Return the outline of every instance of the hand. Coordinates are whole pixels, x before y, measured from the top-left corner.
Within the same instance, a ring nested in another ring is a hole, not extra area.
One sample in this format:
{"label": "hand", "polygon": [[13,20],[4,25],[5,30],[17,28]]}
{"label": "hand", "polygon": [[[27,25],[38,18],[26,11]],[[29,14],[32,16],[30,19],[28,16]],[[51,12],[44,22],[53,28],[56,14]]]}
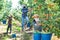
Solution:
{"label": "hand", "polygon": [[39,23],[38,25],[41,26],[43,25]]}

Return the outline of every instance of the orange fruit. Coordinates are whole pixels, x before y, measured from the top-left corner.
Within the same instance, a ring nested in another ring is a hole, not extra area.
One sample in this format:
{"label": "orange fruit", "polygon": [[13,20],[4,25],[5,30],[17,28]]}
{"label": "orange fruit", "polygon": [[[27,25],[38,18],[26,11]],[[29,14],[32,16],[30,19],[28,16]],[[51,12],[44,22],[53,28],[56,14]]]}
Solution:
{"label": "orange fruit", "polygon": [[37,2],[37,0],[34,0],[34,2]]}
{"label": "orange fruit", "polygon": [[35,5],[37,2],[37,0],[34,0]]}
{"label": "orange fruit", "polygon": [[38,8],[39,10],[41,7],[41,5],[39,5]]}
{"label": "orange fruit", "polygon": [[52,26],[48,26],[51,28],[52,28]]}
{"label": "orange fruit", "polygon": [[48,18],[45,18],[45,20],[48,20]]}
{"label": "orange fruit", "polygon": [[55,5],[53,4],[48,4],[48,7],[51,8]]}

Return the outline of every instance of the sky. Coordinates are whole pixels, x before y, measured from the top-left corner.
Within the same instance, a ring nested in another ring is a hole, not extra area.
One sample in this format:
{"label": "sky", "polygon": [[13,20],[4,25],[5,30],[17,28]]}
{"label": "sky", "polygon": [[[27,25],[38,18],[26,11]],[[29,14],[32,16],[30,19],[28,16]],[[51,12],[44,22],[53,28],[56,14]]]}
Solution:
{"label": "sky", "polygon": [[[14,9],[18,8],[19,5],[19,8],[22,8],[22,4],[21,6],[19,3],[20,0],[9,0],[7,1],[12,1],[12,9]],[[22,1],[26,3],[29,1],[27,0]]]}
{"label": "sky", "polygon": [[20,8],[19,2],[18,4],[19,0],[12,0],[12,8],[17,8],[19,6]]}
{"label": "sky", "polygon": [[[10,11],[11,13],[13,9],[17,9],[17,10],[22,8],[23,6],[24,5],[20,5],[19,2],[21,0],[8,0],[8,2],[11,1],[12,2],[12,6]],[[29,1],[27,0],[22,1],[26,3]]]}
{"label": "sky", "polygon": [[[21,6],[19,3],[20,0],[12,0],[12,8],[17,8],[19,5],[19,8],[22,8],[22,4]],[[29,1],[27,0],[22,1],[26,3]]]}
{"label": "sky", "polygon": [[[11,1],[12,2],[12,6],[10,12],[11,13],[13,9],[18,9],[22,8],[23,7],[19,4],[19,0],[8,0],[9,3]],[[19,8],[18,7],[19,5]]]}

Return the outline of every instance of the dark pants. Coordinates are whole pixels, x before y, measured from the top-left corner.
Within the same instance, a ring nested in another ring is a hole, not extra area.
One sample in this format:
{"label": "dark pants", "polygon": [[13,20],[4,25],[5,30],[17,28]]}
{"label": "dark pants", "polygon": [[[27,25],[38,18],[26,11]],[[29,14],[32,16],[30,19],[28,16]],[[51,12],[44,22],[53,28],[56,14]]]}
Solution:
{"label": "dark pants", "polygon": [[12,30],[12,25],[10,23],[7,28],[7,34],[9,29],[10,29],[10,34]]}

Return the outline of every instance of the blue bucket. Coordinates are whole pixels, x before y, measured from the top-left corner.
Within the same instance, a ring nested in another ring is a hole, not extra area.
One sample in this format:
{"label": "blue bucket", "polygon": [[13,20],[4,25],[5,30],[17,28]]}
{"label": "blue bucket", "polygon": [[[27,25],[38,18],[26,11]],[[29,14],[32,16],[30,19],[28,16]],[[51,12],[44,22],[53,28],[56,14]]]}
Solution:
{"label": "blue bucket", "polygon": [[33,35],[33,39],[36,40],[41,40],[41,33],[34,33]]}
{"label": "blue bucket", "polygon": [[41,39],[44,40],[51,40],[52,34],[52,33],[43,34],[42,32],[41,37]]}
{"label": "blue bucket", "polygon": [[2,24],[6,24],[6,20],[1,21],[4,23]]}
{"label": "blue bucket", "polygon": [[16,34],[12,34],[12,38],[16,38]]}

